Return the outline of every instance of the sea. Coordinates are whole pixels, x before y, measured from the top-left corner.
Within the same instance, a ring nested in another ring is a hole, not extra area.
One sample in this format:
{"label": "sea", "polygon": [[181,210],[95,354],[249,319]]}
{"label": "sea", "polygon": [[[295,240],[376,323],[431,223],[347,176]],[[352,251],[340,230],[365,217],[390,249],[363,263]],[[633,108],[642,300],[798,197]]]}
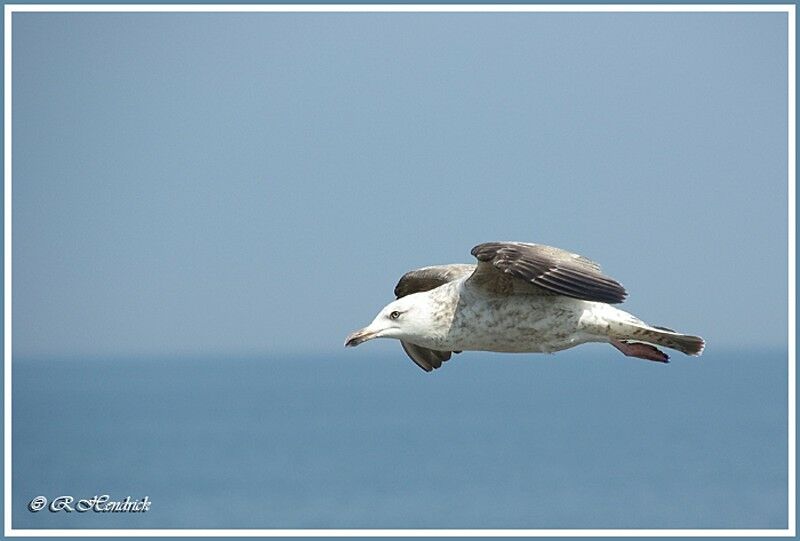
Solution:
{"label": "sea", "polygon": [[[397,348],[366,348],[323,355],[205,355],[134,358],[15,358],[13,362],[12,521],[13,528],[200,528],[204,529],[341,528],[601,528],[787,528],[788,513],[787,348],[708,351],[699,359],[676,354],[669,365],[627,358],[607,346],[589,345],[553,355],[517,355],[464,352],[433,373],[424,373]],[[115,501],[119,506],[149,503],[146,510],[109,511]]]}

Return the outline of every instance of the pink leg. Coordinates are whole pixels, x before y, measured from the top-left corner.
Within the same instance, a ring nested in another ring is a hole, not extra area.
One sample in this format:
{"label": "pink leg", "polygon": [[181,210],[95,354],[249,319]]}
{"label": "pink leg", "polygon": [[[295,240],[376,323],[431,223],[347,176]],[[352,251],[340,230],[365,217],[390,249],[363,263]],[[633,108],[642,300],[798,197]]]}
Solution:
{"label": "pink leg", "polygon": [[623,353],[624,355],[658,362],[668,363],[669,356],[662,352],[655,347],[648,344],[640,343],[629,343],[625,341],[611,340],[611,344]]}

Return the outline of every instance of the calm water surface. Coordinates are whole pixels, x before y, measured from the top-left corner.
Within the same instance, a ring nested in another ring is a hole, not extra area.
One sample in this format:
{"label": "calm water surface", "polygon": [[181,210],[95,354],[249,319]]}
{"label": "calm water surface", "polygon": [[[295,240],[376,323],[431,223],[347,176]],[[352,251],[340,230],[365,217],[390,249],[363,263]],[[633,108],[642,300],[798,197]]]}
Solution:
{"label": "calm water surface", "polygon": [[[787,434],[786,351],[708,352],[700,360],[676,355],[669,366],[626,358],[605,346],[587,346],[553,356],[464,353],[436,373],[424,374],[398,351],[311,358],[19,359],[13,364],[13,526],[19,528],[783,528],[787,525]],[[31,513],[26,506],[34,496],[89,498],[97,494],[152,500],[151,510],[145,514]]]}

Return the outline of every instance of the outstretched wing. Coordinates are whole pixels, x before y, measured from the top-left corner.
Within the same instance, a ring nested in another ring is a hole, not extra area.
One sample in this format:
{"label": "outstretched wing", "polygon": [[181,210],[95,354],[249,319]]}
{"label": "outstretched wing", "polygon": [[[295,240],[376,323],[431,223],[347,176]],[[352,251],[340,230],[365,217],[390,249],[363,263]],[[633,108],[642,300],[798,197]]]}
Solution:
{"label": "outstretched wing", "polygon": [[472,273],[476,267],[474,264],[451,264],[447,265],[430,266],[410,271],[403,275],[395,287],[394,292],[397,298],[403,297],[412,293],[427,291]]}
{"label": "outstretched wing", "polygon": [[495,292],[520,293],[522,288],[516,286],[524,284],[528,289],[528,293],[555,294],[590,301],[609,303],[621,303],[627,295],[623,286],[613,279],[602,274],[598,264],[582,256],[554,247],[542,245],[512,242],[489,242],[474,247],[471,252],[479,261],[477,268],[468,281],[471,285],[488,289]]}
{"label": "outstretched wing", "polygon": [[419,367],[428,372],[441,367],[443,363],[451,358],[452,351],[441,351],[425,348],[409,342],[401,341],[401,345],[406,353]]}
{"label": "outstretched wing", "polygon": [[[427,291],[470,274],[475,270],[476,265],[470,264],[453,264],[449,265],[431,266],[410,271],[401,277],[394,291],[397,298],[418,292]],[[401,345],[406,353],[419,367],[428,372],[441,367],[442,363],[450,359],[452,352],[428,349],[402,340]]]}

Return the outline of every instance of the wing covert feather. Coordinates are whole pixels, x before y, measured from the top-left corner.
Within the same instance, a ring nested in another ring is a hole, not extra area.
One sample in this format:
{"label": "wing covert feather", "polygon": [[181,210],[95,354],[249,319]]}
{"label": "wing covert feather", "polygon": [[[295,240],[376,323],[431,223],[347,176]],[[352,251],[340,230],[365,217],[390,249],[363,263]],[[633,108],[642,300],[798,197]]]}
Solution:
{"label": "wing covert feather", "polygon": [[424,267],[410,271],[403,275],[397,284],[394,290],[395,295],[399,298],[414,293],[431,290],[444,284],[472,273],[476,267],[474,264],[450,264]]}
{"label": "wing covert feather", "polygon": [[623,286],[615,280],[602,274],[599,264],[584,257],[562,249],[544,245],[510,242],[488,242],[474,247],[471,253],[478,259],[479,263],[477,270],[470,279],[473,284],[500,291],[502,283],[510,277],[538,287],[547,292],[590,301],[610,303],[621,303],[627,295]]}

